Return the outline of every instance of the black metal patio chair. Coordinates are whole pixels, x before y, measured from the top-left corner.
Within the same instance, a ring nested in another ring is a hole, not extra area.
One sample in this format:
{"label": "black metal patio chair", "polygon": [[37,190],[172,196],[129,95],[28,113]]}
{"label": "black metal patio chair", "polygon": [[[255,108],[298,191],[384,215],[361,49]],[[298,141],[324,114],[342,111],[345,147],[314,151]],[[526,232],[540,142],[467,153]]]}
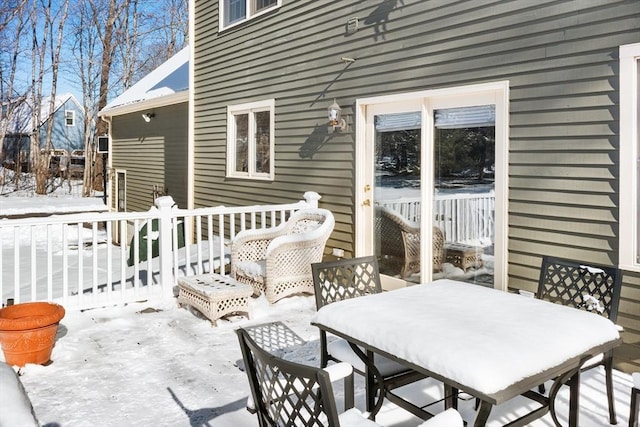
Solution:
{"label": "black metal patio chair", "polygon": [[[312,275],[314,283],[317,310],[326,305],[338,301],[382,292],[377,260],[371,256],[312,264]],[[348,362],[353,366],[355,371],[365,377],[367,399],[366,404],[367,411],[371,411],[375,401],[375,392],[378,388],[373,374],[344,339],[335,338],[329,342],[326,331],[320,330],[321,356],[321,366],[327,366],[329,361]],[[395,397],[390,391],[399,387],[424,378],[425,376],[381,355],[374,355],[374,363],[383,379],[386,396],[393,401]]]}
{"label": "black metal patio chair", "polygon": [[[621,271],[614,267],[583,263],[573,260],[544,256],[542,262],[536,298],[600,314],[615,323],[617,319],[621,284]],[[613,393],[613,356],[612,352],[608,352],[603,355],[586,362],[582,371],[603,365],[605,370],[606,386],[608,401],[610,424],[616,424],[616,417]],[[544,393],[544,385],[540,385],[540,391]]]}
{"label": "black metal patio chair", "polygon": [[336,427],[345,426],[374,427],[379,425],[365,418],[359,411],[353,408],[353,390],[350,390],[351,397],[345,396],[345,402],[351,402],[351,407],[339,416],[331,382],[346,376],[353,376],[352,367],[347,364],[332,365],[331,369],[325,369],[304,365],[277,357],[258,345],[247,330],[240,328],[237,332],[253,399],[255,403],[260,427],[291,426],[301,426],[308,427],[323,426]]}

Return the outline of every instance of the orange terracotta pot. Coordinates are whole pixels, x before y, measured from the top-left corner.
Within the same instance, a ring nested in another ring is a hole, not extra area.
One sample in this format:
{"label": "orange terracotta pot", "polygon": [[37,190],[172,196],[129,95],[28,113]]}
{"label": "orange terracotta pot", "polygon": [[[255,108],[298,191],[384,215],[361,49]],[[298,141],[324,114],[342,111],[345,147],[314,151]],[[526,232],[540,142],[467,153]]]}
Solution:
{"label": "orange terracotta pot", "polygon": [[7,364],[12,365],[23,366],[28,363],[43,364],[49,362],[59,322],[65,316],[65,310],[61,305],[45,302],[33,302],[13,305],[0,309],[0,342]]}

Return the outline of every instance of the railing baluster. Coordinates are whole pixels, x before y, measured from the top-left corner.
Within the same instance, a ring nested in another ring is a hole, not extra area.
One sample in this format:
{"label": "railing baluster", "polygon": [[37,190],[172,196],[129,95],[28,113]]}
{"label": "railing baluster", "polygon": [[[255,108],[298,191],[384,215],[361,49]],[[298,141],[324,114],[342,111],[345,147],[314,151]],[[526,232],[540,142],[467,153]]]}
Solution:
{"label": "railing baluster", "polygon": [[47,242],[47,258],[46,262],[47,274],[47,299],[52,302],[53,298],[53,258],[52,235],[52,224],[47,224],[46,228]]}
{"label": "railing baluster", "polygon": [[36,287],[35,285],[36,281],[36,264],[35,239],[34,227],[30,227],[30,259],[31,294],[31,300],[37,300]]}
{"label": "railing baluster", "polygon": [[13,263],[14,269],[14,291],[15,297],[14,302],[18,304],[21,300],[20,288],[21,280],[20,267],[21,269],[20,254],[19,231],[19,227],[14,227],[14,234],[13,238],[15,247]]}
{"label": "railing baluster", "polygon": [[113,257],[112,250],[113,248],[111,236],[113,231],[112,226],[112,221],[106,221],[106,246],[107,278],[106,284],[107,288],[106,290],[107,294],[107,301],[111,301],[113,297],[113,275],[112,271],[113,261]]}
{"label": "railing baluster", "polygon": [[77,250],[78,278],[78,288],[77,286],[78,302],[80,307],[83,307],[84,299],[83,290],[84,266],[82,252],[83,243],[82,236],[82,232],[81,228],[83,223],[76,223],[77,235]]}
{"label": "railing baluster", "polygon": [[94,304],[96,303],[98,291],[98,223],[93,221],[92,226],[92,289],[92,300]]}
{"label": "railing baluster", "polygon": [[203,274],[203,270],[202,265],[203,261],[201,244],[202,240],[201,238],[202,230],[202,217],[197,215],[196,220],[196,243],[197,265],[197,274]]}
{"label": "railing baluster", "polygon": [[[224,215],[220,214],[218,218],[219,226],[219,264],[220,264],[219,268],[220,274],[225,274],[225,237],[224,239],[225,234],[225,230]],[[213,272],[213,266],[212,269]]]}
{"label": "railing baluster", "polygon": [[[126,286],[126,233],[127,223],[125,219],[120,222],[120,252],[120,297],[122,301],[126,300],[125,296]],[[134,224],[134,239],[138,232]],[[139,255],[140,254],[134,250],[134,257]],[[137,263],[137,260],[134,258],[134,262]]]}
{"label": "railing baluster", "polygon": [[67,304],[69,300],[69,279],[68,248],[68,240],[67,238],[69,230],[69,224],[63,224],[62,239],[62,265],[63,270],[62,275],[63,279],[63,303]]}
{"label": "railing baluster", "polygon": [[213,254],[214,246],[213,237],[214,239],[213,220],[213,216],[209,214],[210,215],[206,215],[207,223],[207,240],[208,258],[208,262],[209,268],[208,273],[212,273],[214,270],[213,266],[214,258]]}

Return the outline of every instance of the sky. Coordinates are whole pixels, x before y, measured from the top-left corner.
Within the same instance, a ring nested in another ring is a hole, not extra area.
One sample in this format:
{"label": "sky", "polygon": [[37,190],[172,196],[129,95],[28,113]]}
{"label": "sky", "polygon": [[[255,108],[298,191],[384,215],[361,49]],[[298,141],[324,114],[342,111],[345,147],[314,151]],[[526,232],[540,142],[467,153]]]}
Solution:
{"label": "sky", "polygon": [[[305,340],[306,344],[284,354],[285,358],[312,365],[319,365],[319,331],[309,323],[316,312],[314,296],[292,296],[271,305],[261,296],[250,300],[251,317],[233,316],[219,321],[216,327],[194,309],[178,306],[176,300],[152,301],[81,311],[68,311],[60,323],[51,362],[48,366],[29,365],[17,370],[41,425],[49,427],[102,426],[212,426],[229,427],[258,425],[256,418],[245,409],[249,389],[246,375],[240,368],[241,353],[234,330],[239,327],[280,320]],[[600,427],[607,424],[607,408],[602,367],[588,371],[582,377],[580,427]],[[619,426],[628,422],[631,376],[615,370],[614,376],[616,404]],[[442,385],[428,378],[399,390],[402,395],[416,402],[427,402],[441,397]],[[409,427],[418,425],[421,421],[386,401],[376,421],[383,426]],[[515,399],[494,409],[488,425],[494,427],[518,416],[529,403],[523,399]],[[463,395],[459,409],[466,422],[472,422],[474,399]],[[563,387],[557,399],[558,413],[561,421],[566,421],[568,387]],[[1,409],[3,404],[13,409],[18,402],[8,399],[6,389],[0,386],[0,418],[13,413]],[[364,410],[364,385],[361,377],[356,376],[356,407]],[[65,209],[82,210],[83,204],[73,198],[66,198]],[[554,426],[549,414],[533,423],[533,427]],[[334,384],[340,408],[342,388],[340,383]],[[31,197],[40,208],[50,203]],[[12,203],[7,195],[1,202]]]}

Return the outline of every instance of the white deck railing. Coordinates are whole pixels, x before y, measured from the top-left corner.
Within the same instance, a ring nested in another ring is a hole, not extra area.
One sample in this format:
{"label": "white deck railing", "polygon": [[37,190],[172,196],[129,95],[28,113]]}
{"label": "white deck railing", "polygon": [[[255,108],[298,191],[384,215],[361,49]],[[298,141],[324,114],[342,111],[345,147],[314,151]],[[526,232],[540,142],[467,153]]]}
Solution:
{"label": "white deck railing", "polygon": [[[464,242],[487,245],[493,243],[494,239],[495,209],[495,193],[466,194],[458,194],[436,195],[434,202],[433,224],[438,226],[444,233],[447,242]],[[421,202],[419,198],[401,198],[397,199],[377,201],[377,204],[393,209],[409,221],[420,223]]]}
{"label": "white deck railing", "polygon": [[309,192],[304,194],[305,200],[290,204],[237,207],[216,207],[188,210],[178,209],[170,197],[160,197],[149,211],[126,213],[111,212],[58,215],[42,218],[6,219],[0,221],[0,291],[3,303],[10,299],[15,303],[42,300],[56,301],[71,309],[86,309],[113,303],[122,303],[157,297],[172,297],[177,277],[189,274],[202,274],[218,269],[224,275],[230,256],[228,244],[241,229],[271,227],[284,222],[291,213],[306,207],[316,207],[320,197],[317,193]]}

